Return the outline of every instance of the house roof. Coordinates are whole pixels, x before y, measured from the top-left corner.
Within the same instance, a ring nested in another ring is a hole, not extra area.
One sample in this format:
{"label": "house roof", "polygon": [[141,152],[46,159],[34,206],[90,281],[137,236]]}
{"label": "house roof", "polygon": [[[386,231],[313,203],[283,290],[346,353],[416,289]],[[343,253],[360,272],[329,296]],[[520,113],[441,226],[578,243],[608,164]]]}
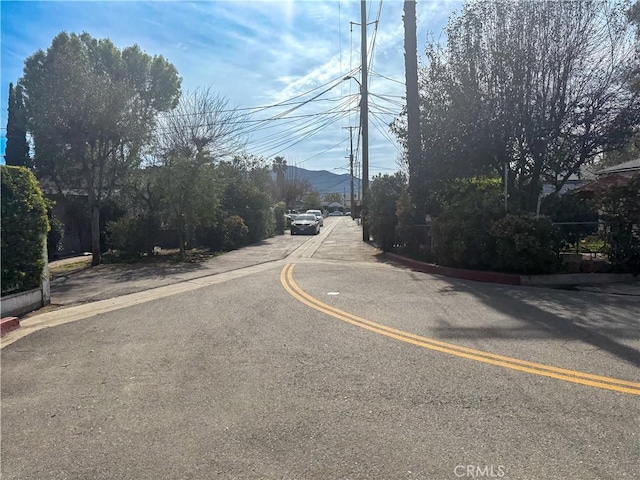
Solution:
{"label": "house roof", "polygon": [[633,179],[620,173],[613,173],[608,175],[604,176],[597,180],[577,188],[574,191],[580,194],[590,194],[598,192],[598,193],[606,190],[613,186],[620,186],[627,185]]}
{"label": "house roof", "polygon": [[619,173],[628,172],[640,171],[640,158],[633,160],[629,161],[610,167],[597,171],[598,176],[615,174]]}

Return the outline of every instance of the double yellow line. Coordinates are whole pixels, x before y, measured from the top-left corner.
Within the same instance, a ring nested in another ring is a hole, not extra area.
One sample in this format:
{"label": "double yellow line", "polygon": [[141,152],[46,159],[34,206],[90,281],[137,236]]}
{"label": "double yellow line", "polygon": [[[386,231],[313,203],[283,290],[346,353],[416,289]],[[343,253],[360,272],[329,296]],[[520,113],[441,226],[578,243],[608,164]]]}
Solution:
{"label": "double yellow line", "polygon": [[302,303],[316,310],[348,323],[373,332],[411,344],[437,351],[480,362],[569,382],[636,395],[640,395],[640,383],[633,382],[575,371],[527,361],[464,347],[413,334],[364,319],[326,304],[304,292],[293,280],[293,264],[287,264],[281,272],[280,279],[286,291]]}

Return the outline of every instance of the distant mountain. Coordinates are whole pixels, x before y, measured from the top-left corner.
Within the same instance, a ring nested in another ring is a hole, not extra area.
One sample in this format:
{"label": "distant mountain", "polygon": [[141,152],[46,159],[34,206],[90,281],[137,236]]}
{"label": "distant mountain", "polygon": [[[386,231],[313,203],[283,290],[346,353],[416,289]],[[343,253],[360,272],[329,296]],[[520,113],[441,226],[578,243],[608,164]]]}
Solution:
{"label": "distant mountain", "polygon": [[[315,171],[293,166],[287,166],[286,178],[290,180],[307,180],[315,191],[321,196],[330,193],[338,193],[350,196],[350,174],[337,174],[326,171]],[[360,179],[354,177],[354,192],[357,192],[360,187]],[[275,174],[271,174],[273,175],[275,179]]]}

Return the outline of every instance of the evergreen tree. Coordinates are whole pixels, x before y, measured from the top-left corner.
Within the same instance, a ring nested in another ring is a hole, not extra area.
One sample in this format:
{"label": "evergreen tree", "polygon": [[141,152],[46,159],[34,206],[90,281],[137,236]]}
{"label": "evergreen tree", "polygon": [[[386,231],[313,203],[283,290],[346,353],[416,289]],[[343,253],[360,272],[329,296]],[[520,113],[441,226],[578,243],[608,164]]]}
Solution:
{"label": "evergreen tree", "polygon": [[21,85],[17,85],[14,90],[13,83],[10,83],[9,88],[8,116],[7,127],[7,139],[5,155],[5,161],[7,165],[22,166],[29,168],[33,167],[32,161],[29,154],[29,145],[26,138],[26,118]]}

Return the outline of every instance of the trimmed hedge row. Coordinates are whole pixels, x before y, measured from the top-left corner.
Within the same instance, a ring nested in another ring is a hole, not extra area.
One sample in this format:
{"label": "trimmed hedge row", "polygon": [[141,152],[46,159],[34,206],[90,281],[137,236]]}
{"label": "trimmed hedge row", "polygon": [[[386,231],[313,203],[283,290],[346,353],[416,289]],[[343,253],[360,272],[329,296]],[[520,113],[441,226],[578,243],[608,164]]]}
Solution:
{"label": "trimmed hedge row", "polygon": [[36,288],[41,285],[45,261],[43,254],[44,242],[49,229],[47,214],[47,204],[36,179],[31,171],[24,167],[0,166],[1,182],[1,221],[0,225],[2,276],[2,296]]}

